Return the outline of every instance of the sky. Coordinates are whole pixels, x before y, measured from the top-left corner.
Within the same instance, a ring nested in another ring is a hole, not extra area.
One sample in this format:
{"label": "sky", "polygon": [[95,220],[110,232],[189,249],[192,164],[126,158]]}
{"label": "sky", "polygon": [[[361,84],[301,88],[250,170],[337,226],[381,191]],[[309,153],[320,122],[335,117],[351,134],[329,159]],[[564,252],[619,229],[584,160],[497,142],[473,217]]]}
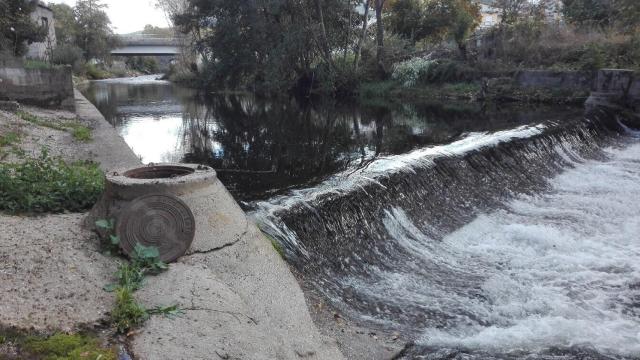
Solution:
{"label": "sky", "polygon": [[[164,14],[161,10],[155,8],[154,4],[155,0],[102,0],[101,2],[109,7],[105,9],[111,21],[115,33],[122,34],[129,33],[142,30],[147,23],[159,27],[168,27],[169,23]],[[71,6],[75,5],[76,0],[45,0],[46,3],[65,3]]]}

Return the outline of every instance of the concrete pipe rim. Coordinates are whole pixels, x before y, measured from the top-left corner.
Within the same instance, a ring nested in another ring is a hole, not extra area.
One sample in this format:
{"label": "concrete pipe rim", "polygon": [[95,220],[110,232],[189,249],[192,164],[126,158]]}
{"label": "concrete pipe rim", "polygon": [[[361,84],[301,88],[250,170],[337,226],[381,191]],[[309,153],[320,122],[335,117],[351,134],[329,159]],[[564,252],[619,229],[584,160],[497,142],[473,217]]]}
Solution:
{"label": "concrete pipe rim", "polygon": [[147,165],[117,169],[107,172],[106,177],[107,181],[115,184],[124,185],[163,184],[177,184],[206,182],[216,178],[216,173],[214,169],[209,166],[198,164],[160,163],[151,163]]}

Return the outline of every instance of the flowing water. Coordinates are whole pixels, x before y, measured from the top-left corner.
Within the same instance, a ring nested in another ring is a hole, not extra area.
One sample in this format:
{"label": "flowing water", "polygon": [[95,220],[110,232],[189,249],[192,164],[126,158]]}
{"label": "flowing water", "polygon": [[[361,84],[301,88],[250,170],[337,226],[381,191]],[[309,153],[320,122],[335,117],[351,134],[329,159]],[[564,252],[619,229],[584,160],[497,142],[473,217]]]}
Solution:
{"label": "flowing water", "polygon": [[570,109],[493,109],[449,107],[435,104],[401,105],[361,104],[357,105],[274,103],[246,97],[201,97],[169,84],[152,84],[94,83],[87,93],[136,151],[149,161],[202,161],[219,168],[222,181],[243,201],[263,230],[283,244],[288,262],[300,273],[308,287],[321,294],[345,316],[368,327],[398,331],[416,342],[405,354],[405,358],[450,359],[640,359],[640,135],[624,126],[616,116],[601,110],[586,117]]}

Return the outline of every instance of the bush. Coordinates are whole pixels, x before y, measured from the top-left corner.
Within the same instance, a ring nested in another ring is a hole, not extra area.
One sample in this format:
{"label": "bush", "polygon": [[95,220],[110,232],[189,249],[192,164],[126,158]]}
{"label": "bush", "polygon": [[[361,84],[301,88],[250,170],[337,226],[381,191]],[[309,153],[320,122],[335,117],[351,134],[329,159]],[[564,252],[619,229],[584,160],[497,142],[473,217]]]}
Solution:
{"label": "bush", "polygon": [[584,48],[582,55],[579,60],[581,70],[590,71],[597,71],[597,70],[605,67],[607,63],[607,56],[603,47],[598,44],[587,44]]}
{"label": "bush", "polygon": [[472,50],[477,53],[476,62],[490,60],[495,63],[503,64],[511,69],[528,68],[549,68],[575,70],[591,70],[604,67],[626,67],[637,68],[640,61],[640,51],[638,47],[639,42],[637,34],[630,35],[597,28],[576,28],[569,25],[548,24],[543,22],[531,21],[524,21],[511,25],[506,25],[489,30],[480,40],[480,46],[472,46]]}
{"label": "bush", "polygon": [[433,63],[429,68],[427,72],[423,73],[420,79],[421,83],[440,83],[453,82],[470,81],[475,80],[480,77],[480,72],[466,64],[455,61],[447,60],[441,60]]}
{"label": "bush", "polygon": [[423,59],[425,58],[414,58],[396,64],[393,66],[392,79],[399,82],[406,87],[412,87],[422,78],[426,77],[430,69],[433,65],[434,61]]}
{"label": "bush", "polygon": [[92,80],[98,80],[105,79],[109,78],[111,74],[110,74],[104,70],[99,68],[95,64],[87,63],[85,66],[85,72],[87,77]]}
{"label": "bush", "polygon": [[69,211],[82,211],[90,208],[97,200],[104,188],[104,175],[95,163],[83,162],[67,163],[62,160],[49,157],[46,151],[37,159],[27,159],[24,163],[16,164],[0,164],[0,211],[5,211],[11,213],[57,213]]}
{"label": "bush", "polygon": [[69,44],[59,44],[52,50],[51,55],[51,61],[53,64],[64,65],[72,65],[74,73],[78,74],[83,72],[84,68],[84,60],[83,53],[82,49],[75,45]]}

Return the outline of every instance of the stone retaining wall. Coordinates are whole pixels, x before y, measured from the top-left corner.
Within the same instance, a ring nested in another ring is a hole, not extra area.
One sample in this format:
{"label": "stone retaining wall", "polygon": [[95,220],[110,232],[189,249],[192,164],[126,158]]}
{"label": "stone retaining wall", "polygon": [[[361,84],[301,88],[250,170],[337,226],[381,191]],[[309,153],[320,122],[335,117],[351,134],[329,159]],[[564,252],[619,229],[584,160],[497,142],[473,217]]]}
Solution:
{"label": "stone retaining wall", "polygon": [[593,91],[587,103],[588,106],[601,105],[612,105],[626,107],[640,113],[640,74],[632,70],[616,69],[603,69],[598,72],[595,82]]}
{"label": "stone retaining wall", "polygon": [[515,73],[514,78],[518,86],[525,88],[543,88],[569,90],[579,90],[590,91],[594,83],[594,78],[593,74],[589,72],[569,71],[534,70],[525,70]]}
{"label": "stone retaining wall", "polygon": [[46,107],[60,108],[68,110],[75,111],[74,91],[72,77],[72,70],[69,66],[39,69],[30,69],[5,63],[7,64],[0,68],[0,100],[13,100],[22,103]]}

